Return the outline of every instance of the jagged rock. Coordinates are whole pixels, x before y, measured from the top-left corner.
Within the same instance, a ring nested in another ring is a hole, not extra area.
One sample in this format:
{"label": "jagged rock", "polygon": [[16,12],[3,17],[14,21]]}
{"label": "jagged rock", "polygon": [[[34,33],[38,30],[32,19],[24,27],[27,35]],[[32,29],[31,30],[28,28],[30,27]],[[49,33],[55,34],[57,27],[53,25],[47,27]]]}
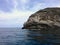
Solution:
{"label": "jagged rock", "polygon": [[60,29],[60,8],[47,8],[40,10],[35,13],[31,15],[27,21],[27,22],[24,23],[24,27],[21,29],[49,29],[53,28],[56,29],[54,28],[59,27]]}

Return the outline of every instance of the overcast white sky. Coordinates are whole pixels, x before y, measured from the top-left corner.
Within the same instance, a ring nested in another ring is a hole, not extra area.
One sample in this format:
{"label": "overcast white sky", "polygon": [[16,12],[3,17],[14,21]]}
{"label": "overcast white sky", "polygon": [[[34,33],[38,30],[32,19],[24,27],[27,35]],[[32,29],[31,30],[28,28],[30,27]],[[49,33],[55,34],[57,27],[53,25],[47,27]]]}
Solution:
{"label": "overcast white sky", "polygon": [[60,7],[60,0],[0,0],[0,27],[22,27],[23,24],[28,18],[31,14],[41,9],[48,7]]}

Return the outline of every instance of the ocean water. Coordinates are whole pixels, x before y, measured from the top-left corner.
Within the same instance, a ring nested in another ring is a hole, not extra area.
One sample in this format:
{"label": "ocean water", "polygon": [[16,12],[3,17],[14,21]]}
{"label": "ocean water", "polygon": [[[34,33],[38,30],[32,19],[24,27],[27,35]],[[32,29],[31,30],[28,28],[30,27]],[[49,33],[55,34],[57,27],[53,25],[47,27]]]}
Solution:
{"label": "ocean water", "polygon": [[52,35],[54,34],[42,34],[41,35],[40,30],[29,30],[18,28],[0,28],[0,45],[56,45],[60,44],[60,40],[58,39],[60,39],[58,35],[58,37],[54,36]]}

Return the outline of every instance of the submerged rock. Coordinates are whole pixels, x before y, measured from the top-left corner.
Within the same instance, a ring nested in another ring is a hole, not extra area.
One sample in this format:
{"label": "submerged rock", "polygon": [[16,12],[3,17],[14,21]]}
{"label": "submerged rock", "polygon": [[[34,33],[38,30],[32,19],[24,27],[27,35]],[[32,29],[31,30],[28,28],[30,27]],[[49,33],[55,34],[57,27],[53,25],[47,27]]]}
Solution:
{"label": "submerged rock", "polygon": [[[25,22],[23,26],[25,26],[21,29],[55,29],[56,28],[56,29],[60,28],[60,8],[46,8],[41,10],[40,10],[35,13],[31,15],[27,21],[28,22]],[[57,28],[55,27],[59,27]]]}

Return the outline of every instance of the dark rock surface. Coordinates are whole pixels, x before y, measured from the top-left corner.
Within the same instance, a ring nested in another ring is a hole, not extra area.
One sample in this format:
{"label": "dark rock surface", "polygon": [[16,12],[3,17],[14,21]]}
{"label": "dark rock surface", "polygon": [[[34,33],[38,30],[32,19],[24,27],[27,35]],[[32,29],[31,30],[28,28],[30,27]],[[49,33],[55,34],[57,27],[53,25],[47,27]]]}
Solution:
{"label": "dark rock surface", "polygon": [[[51,34],[52,32],[56,33],[60,33],[60,8],[46,8],[41,10],[40,10],[35,13],[31,15],[27,21],[27,22],[24,23],[24,27],[21,29],[37,29],[44,30],[43,33],[46,29],[48,32],[47,33],[49,32],[49,34],[51,30]],[[49,31],[48,31],[48,30],[49,30]]]}
{"label": "dark rock surface", "polygon": [[55,27],[60,27],[60,8],[46,8],[41,10],[40,10],[35,13],[31,15],[27,21],[27,22],[24,23],[24,25],[23,29],[49,29],[53,28],[56,29],[54,28],[58,29]]}

